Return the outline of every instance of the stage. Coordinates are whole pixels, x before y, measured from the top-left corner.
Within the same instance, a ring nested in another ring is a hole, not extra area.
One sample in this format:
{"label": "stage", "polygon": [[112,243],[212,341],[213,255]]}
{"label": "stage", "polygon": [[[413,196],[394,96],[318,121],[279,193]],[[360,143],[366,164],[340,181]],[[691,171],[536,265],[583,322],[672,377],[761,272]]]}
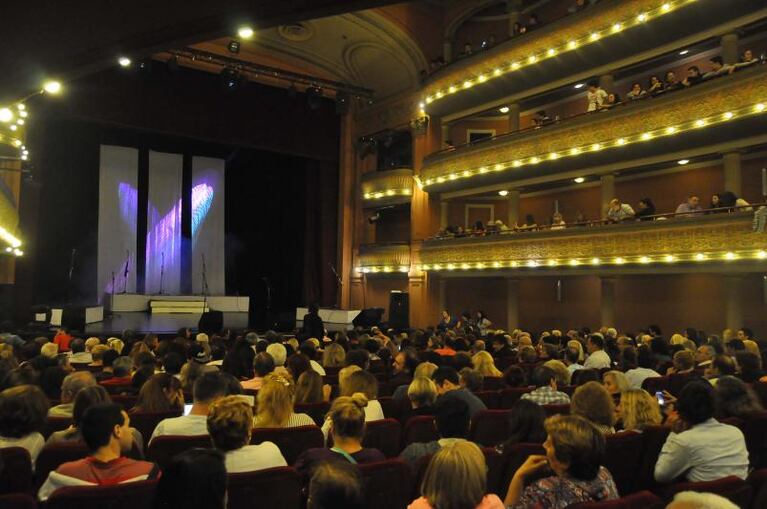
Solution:
{"label": "stage", "polygon": [[[196,332],[201,314],[152,314],[145,312],[120,312],[105,316],[102,322],[87,324],[85,328],[85,335],[95,335],[99,336],[120,335],[126,328],[142,334],[152,332],[160,335],[173,334],[180,328],[187,327]],[[230,329],[242,330],[248,328],[248,312],[223,312],[223,324],[225,329]]]}

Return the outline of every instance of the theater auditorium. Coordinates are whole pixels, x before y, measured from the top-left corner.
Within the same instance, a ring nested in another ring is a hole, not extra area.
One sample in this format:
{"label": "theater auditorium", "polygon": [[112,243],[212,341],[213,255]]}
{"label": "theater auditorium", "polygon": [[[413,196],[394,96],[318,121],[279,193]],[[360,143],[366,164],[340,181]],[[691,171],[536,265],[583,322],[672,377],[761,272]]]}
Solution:
{"label": "theater auditorium", "polygon": [[3,2],[0,53],[0,509],[766,509],[767,494],[767,2],[754,0],[301,0]]}

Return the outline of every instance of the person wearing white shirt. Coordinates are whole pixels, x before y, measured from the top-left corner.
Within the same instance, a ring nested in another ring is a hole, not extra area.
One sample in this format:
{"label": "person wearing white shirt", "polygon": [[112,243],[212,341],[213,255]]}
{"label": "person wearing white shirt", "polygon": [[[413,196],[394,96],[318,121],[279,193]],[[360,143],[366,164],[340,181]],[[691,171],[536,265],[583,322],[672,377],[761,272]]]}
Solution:
{"label": "person wearing white shirt", "polygon": [[156,427],[151,437],[150,442],[156,437],[168,435],[175,436],[196,436],[208,434],[207,419],[210,405],[216,400],[228,394],[228,383],[225,375],[217,371],[203,373],[195,382],[193,389],[193,406],[187,415],[162,420]]}
{"label": "person wearing white shirt", "polygon": [[597,369],[610,368],[612,365],[609,355],[603,350],[604,346],[604,339],[599,335],[594,334],[589,337],[587,344],[587,349],[589,354],[584,364],[584,369]]}
{"label": "person wearing white shirt", "polygon": [[37,458],[45,443],[45,439],[40,432],[45,426],[49,403],[47,398],[40,388],[34,385],[21,385],[0,391],[0,448],[19,447],[28,450],[33,468]]}
{"label": "person wearing white shirt", "polygon": [[649,347],[645,345],[641,345],[638,349],[631,347],[624,348],[621,353],[621,363],[631,388],[641,389],[644,379],[660,377],[661,375],[650,367],[655,365],[654,357]]}
{"label": "person wearing white shirt", "polygon": [[[364,409],[366,422],[381,420],[385,418],[381,404],[377,401],[378,385],[377,381],[374,375],[355,366],[350,366],[344,369],[351,371],[349,374],[339,375],[339,381],[341,396],[351,396],[356,393],[364,393],[367,399],[367,403]],[[322,430],[326,440],[329,435],[331,426],[330,418],[328,417],[323,424]]]}
{"label": "person wearing white shirt", "polygon": [[655,481],[662,483],[671,482],[680,476],[691,482],[713,481],[730,476],[735,476],[744,480],[748,477],[749,458],[743,433],[737,427],[718,422],[714,417],[715,411],[714,388],[705,382],[695,381],[687,384],[681,392],[674,413],[668,416],[673,429],[662,448],[654,469]]}
{"label": "person wearing white shirt", "polygon": [[287,462],[277,446],[273,442],[266,441],[256,445],[249,445],[253,426],[253,414],[251,405],[236,396],[227,396],[217,400],[211,405],[207,421],[208,430],[214,447],[224,452],[226,468],[228,473],[250,472],[271,468],[287,466]]}
{"label": "person wearing white shirt", "polygon": [[590,112],[596,111],[600,109],[607,98],[608,95],[606,91],[599,86],[598,82],[594,81],[588,84],[588,90],[587,94],[588,106],[587,111]]}

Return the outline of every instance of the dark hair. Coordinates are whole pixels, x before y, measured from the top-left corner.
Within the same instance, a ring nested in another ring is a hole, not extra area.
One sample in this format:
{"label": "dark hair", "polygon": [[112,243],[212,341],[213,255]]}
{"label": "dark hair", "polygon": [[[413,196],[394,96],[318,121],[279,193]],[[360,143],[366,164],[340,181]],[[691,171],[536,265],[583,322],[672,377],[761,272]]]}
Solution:
{"label": "dark hair", "polygon": [[77,394],[74,400],[73,409],[73,422],[76,428],[81,428],[83,417],[88,408],[97,404],[108,403],[112,402],[105,388],[98,385],[82,388]]}
{"label": "dark hair", "polygon": [[362,480],[358,468],[347,462],[323,462],[314,470],[309,484],[309,491],[307,503],[307,509],[363,509],[365,505]]}
{"label": "dark hair", "polygon": [[309,359],[304,354],[296,353],[287,358],[285,365],[286,369],[291,373],[293,380],[297,380],[300,376],[304,372],[312,369]]}
{"label": "dark hair", "polygon": [[439,398],[433,406],[434,414],[437,429],[441,438],[463,438],[467,437],[469,431],[470,417],[469,409],[466,402],[457,398]]}
{"label": "dark hair", "polygon": [[357,348],[349,351],[346,355],[345,360],[345,366],[349,366],[354,365],[358,366],[363,370],[367,369],[369,362],[370,355],[368,351],[364,349]]}
{"label": "dark hair", "polygon": [[546,419],[545,428],[552,439],[556,458],[560,461],[568,464],[567,473],[576,479],[584,481],[593,480],[598,474],[604,455],[606,444],[605,436],[585,418],[575,415],[557,415]]}
{"label": "dark hair", "polygon": [[537,387],[541,387],[550,385],[552,379],[556,379],[556,375],[553,370],[545,366],[537,366],[533,371],[531,375],[531,383]]}
{"label": "dark hair", "polygon": [[572,364],[577,364],[579,360],[580,353],[578,349],[573,347],[568,347],[562,351],[562,357],[567,361]]}
{"label": "dark hair", "polygon": [[39,384],[45,395],[52,400],[59,400],[61,397],[61,389],[63,381],[68,374],[69,373],[59,366],[52,366],[44,369],[41,371],[39,379]]}
{"label": "dark hair", "polygon": [[452,359],[452,364],[453,368],[460,372],[463,368],[473,368],[473,365],[471,357],[467,352],[457,352]]}
{"label": "dark hair", "polygon": [[713,56],[709,61],[713,63],[717,63],[720,65],[724,65],[722,57],[718,56]]}
{"label": "dark hair", "polygon": [[593,87],[598,88],[599,86],[599,82],[596,80],[589,80],[587,84],[588,87]]}
{"label": "dark hair", "polygon": [[446,366],[442,366],[436,369],[432,375],[432,378],[436,385],[442,386],[446,380],[450,382],[455,385],[458,385],[460,380],[458,374],[454,368]]}
{"label": "dark hair", "polygon": [[760,357],[753,353],[744,351],[735,353],[735,358],[740,372],[739,376],[745,383],[756,383],[764,374],[761,367],[761,361]]}
{"label": "dark hair", "polygon": [[648,346],[644,345],[640,345],[637,349],[637,363],[639,367],[644,368],[652,369],[655,365],[655,357],[653,352]]}
{"label": "dark hair", "polygon": [[741,327],[739,330],[743,331],[744,335],[748,339],[753,338],[754,334],[752,330],[752,329],[745,327]]}
{"label": "dark hair", "polygon": [[714,389],[708,381],[696,381],[690,382],[681,390],[677,404],[677,409],[680,416],[690,425],[694,426],[714,417],[715,413],[715,406]]}
{"label": "dark hair", "polygon": [[517,365],[510,365],[504,372],[503,377],[505,384],[509,387],[522,387],[526,385],[526,371],[521,367]]}
{"label": "dark hair", "polygon": [[254,359],[254,369],[256,376],[263,377],[272,372],[275,368],[275,364],[272,355],[264,351],[257,354]]}
{"label": "dark hair", "polygon": [[126,420],[121,406],[113,403],[100,403],[92,406],[86,410],[82,418],[80,429],[84,441],[90,450],[94,451],[109,444],[115,426],[122,426]]}
{"label": "dark hair", "polygon": [[518,443],[543,443],[547,437],[543,425],[546,415],[542,407],[532,401],[525,399],[519,399],[512,407],[508,422],[508,438],[503,444],[505,448]]}
{"label": "dark hair", "polygon": [[459,372],[459,380],[462,380],[464,387],[470,391],[473,392],[481,391],[483,387],[484,377],[480,372],[474,369],[466,367],[461,369]]}
{"label": "dark hair", "polygon": [[33,432],[39,432],[45,427],[49,404],[47,398],[39,387],[32,385],[21,385],[4,390],[0,394],[0,436],[11,438],[22,438]]}
{"label": "dark hair", "polygon": [[174,456],[170,463],[164,468],[158,484],[155,506],[156,509],[224,509],[227,484],[227,474],[225,463],[224,454],[214,449],[205,449],[198,448],[188,450]]}
{"label": "dark hair", "polygon": [[215,372],[207,372],[198,377],[193,386],[193,397],[195,402],[208,403],[219,397],[222,397],[228,394],[229,384],[229,379],[222,373],[217,371]]}
{"label": "dark hair", "polygon": [[734,362],[732,358],[728,356],[724,355],[718,355],[713,358],[711,366],[719,372],[720,376],[731,375],[735,375],[736,371],[736,367]]}
{"label": "dark hair", "polygon": [[83,339],[79,338],[75,338],[70,341],[69,347],[72,353],[80,353],[85,351],[85,343]]}
{"label": "dark hair", "polygon": [[748,418],[749,414],[763,411],[763,408],[754,391],[741,380],[732,376],[719,377],[715,390],[715,400],[716,414],[719,419],[733,417]]}
{"label": "dark hair", "polygon": [[726,348],[733,352],[746,351],[745,344],[742,340],[736,338],[731,340],[726,344]]}
{"label": "dark hair", "polygon": [[163,358],[163,365],[165,372],[174,375],[180,373],[182,367],[186,360],[181,354],[175,352],[171,352],[166,354]]}
{"label": "dark hair", "polygon": [[598,370],[594,369],[581,369],[574,371],[571,377],[571,384],[574,385],[580,386],[592,381],[600,382],[601,380],[600,374]]}
{"label": "dark hair", "polygon": [[108,349],[110,350],[105,351],[102,357],[102,363],[104,367],[112,367],[113,363],[120,355],[117,351],[113,349]]}
{"label": "dark hair", "polygon": [[595,346],[600,349],[604,349],[604,339],[599,335],[593,334],[589,336],[589,340]]}

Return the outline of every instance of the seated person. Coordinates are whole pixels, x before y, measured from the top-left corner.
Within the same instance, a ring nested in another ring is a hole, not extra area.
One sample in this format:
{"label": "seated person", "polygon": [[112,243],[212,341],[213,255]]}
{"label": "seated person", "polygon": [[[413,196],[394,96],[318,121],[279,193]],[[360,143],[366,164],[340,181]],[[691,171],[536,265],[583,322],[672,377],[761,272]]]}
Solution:
{"label": "seated person", "polygon": [[539,405],[529,400],[521,399],[513,404],[509,417],[507,439],[496,447],[500,453],[508,452],[515,444],[530,443],[542,444],[546,438],[546,434],[544,428],[544,422],[546,417],[544,409]]}
{"label": "seated person", "polygon": [[228,378],[221,373],[216,371],[204,373],[195,382],[193,390],[193,405],[188,415],[164,419],[156,426],[150,441],[156,437],[165,435],[182,436],[194,436],[208,434],[207,423],[207,417],[210,405],[216,400],[229,394]]}
{"label": "seated person", "polygon": [[562,214],[558,212],[553,214],[551,223],[550,230],[560,230],[566,228],[566,223],[563,218]]}
{"label": "seated person", "polygon": [[533,119],[534,125],[538,128],[542,127],[547,124],[551,122],[551,118],[547,114],[545,110],[540,110],[535,113],[535,115]]}
{"label": "seated person", "polygon": [[130,417],[118,404],[105,403],[93,406],[86,411],[82,421],[81,431],[84,441],[93,454],[85,458],[63,464],[50,474],[38,493],[38,498],[43,502],[59,488],[67,486],[94,486],[132,482],[157,478],[160,470],[155,464],[143,461],[138,461],[122,456],[121,452],[130,448],[133,436],[130,429]]}
{"label": "seated person", "polygon": [[215,449],[194,448],[177,454],[163,470],[162,475],[158,483],[154,507],[165,509],[189,509],[193,508],[216,509],[226,509],[227,481],[227,473],[223,454]]}
{"label": "seated person", "polygon": [[648,94],[655,96],[660,94],[664,92],[664,85],[662,81],[656,76],[654,75],[650,77],[648,91],[647,89]]}
{"label": "seated person", "polygon": [[454,368],[442,366],[438,368],[434,373],[432,378],[437,388],[438,397],[437,401],[448,399],[459,399],[466,403],[469,409],[470,418],[473,418],[476,413],[482,410],[486,410],[485,404],[475,395],[468,390],[460,386],[460,379],[458,374]]}
{"label": "seated person", "polygon": [[253,415],[251,405],[236,396],[227,396],[217,400],[211,404],[207,418],[207,427],[214,447],[224,452],[227,473],[251,472],[269,468],[288,466],[278,447],[274,443],[267,441],[257,445],[249,445],[253,426]]}
{"label": "seated person", "polygon": [[642,99],[647,96],[647,92],[642,88],[641,84],[637,82],[632,84],[632,88],[627,94],[627,98],[631,101]]}
{"label": "seated person", "polygon": [[557,390],[556,374],[553,370],[545,366],[538,366],[533,370],[530,381],[537,388],[531,392],[522,395],[521,399],[529,400],[539,405],[560,404],[570,404],[570,397],[565,393]]}
{"label": "seated person", "polygon": [[537,229],[537,224],[532,214],[526,214],[525,218],[525,222],[521,225],[515,224],[514,229],[518,231],[531,231]]}
{"label": "seated person", "polygon": [[460,386],[473,393],[483,390],[484,379],[484,375],[477,370],[469,367],[464,367],[459,372],[459,382]]}
{"label": "seated person", "polygon": [[34,385],[19,385],[0,392],[0,448],[19,447],[26,449],[30,455],[33,466],[38,455],[44,445],[45,441],[41,433],[45,426],[49,405],[48,400],[40,388]]}
{"label": "seated person", "polygon": [[466,403],[457,399],[448,399],[437,402],[434,406],[436,428],[440,438],[436,441],[411,443],[400,453],[400,457],[413,467],[420,458],[434,454],[446,445],[459,441],[465,441],[469,432],[470,419]]}
{"label": "seated person", "polygon": [[672,71],[668,71],[665,76],[665,87],[666,91],[671,91],[679,89],[683,86],[677,79],[675,73]]}
{"label": "seated person", "polygon": [[307,509],[335,509],[339,508],[350,509],[364,509],[366,505],[363,488],[363,483],[358,469],[351,464],[339,462],[327,462],[319,465],[314,471],[309,484],[308,493]]}
{"label": "seated person", "polygon": [[[577,416],[556,415],[547,419],[544,424],[547,436],[544,446],[546,455],[531,455],[514,475],[508,489],[505,501],[506,506],[512,509],[519,509],[535,507],[546,508],[564,508],[576,503],[614,500],[620,497],[610,472],[601,465],[605,451],[605,437],[586,420]],[[526,486],[524,481],[548,468],[552,471],[553,475],[538,480]]]}
{"label": "seated person", "polygon": [[290,378],[278,374],[270,373],[263,378],[262,386],[257,395],[257,413],[255,417],[255,428],[288,428],[311,425],[315,425],[314,420],[308,415],[304,413],[295,413],[293,403],[295,387]]}
{"label": "seated person", "polygon": [[478,509],[504,509],[504,505],[497,495],[487,493],[487,467],[484,454],[477,445],[467,441],[458,441],[441,448],[434,456],[426,470],[421,488],[421,496],[408,506],[408,509],[471,508]]}
{"label": "seated person", "polygon": [[607,217],[611,222],[620,222],[626,220],[635,218],[635,213],[629,204],[621,203],[620,199],[615,198],[610,201]]}
{"label": "seated person", "polygon": [[[105,345],[98,345],[93,349],[92,356],[95,362],[97,357],[99,358],[98,362],[102,367],[101,371],[94,373],[94,376],[99,383],[105,380],[111,379],[114,375],[113,370],[113,365],[115,360],[121,356],[116,350],[110,349]],[[104,347],[104,350],[99,353],[98,350]]]}
{"label": "seated person", "polygon": [[[361,393],[365,395],[366,401],[364,408],[366,422],[381,420],[385,419],[382,407],[380,403],[377,399],[378,385],[377,379],[370,373],[359,368],[359,366],[351,365],[341,370],[339,377],[339,387],[341,396],[350,396],[357,393]],[[322,429],[323,433],[326,438],[329,436],[331,425],[329,415],[323,424]]]}
{"label": "seated person", "polygon": [[656,209],[654,204],[650,198],[642,198],[638,203],[638,207],[635,216],[640,221],[645,221],[652,220],[654,215],[656,214]]}
{"label": "seated person", "polygon": [[682,85],[686,87],[692,86],[698,84],[703,79],[700,71],[697,66],[690,66],[688,69],[688,74],[682,82]]}
{"label": "seated person", "polygon": [[703,210],[700,204],[699,196],[695,195],[690,195],[685,202],[679,205],[676,210],[677,217],[693,217],[697,214],[700,214]]}
{"label": "seated person", "polygon": [[366,396],[362,393],[356,393],[351,396],[341,396],[334,401],[328,415],[330,423],[330,435],[333,439],[333,448],[313,448],[302,453],[298,458],[294,466],[302,475],[309,475],[317,464],[328,461],[346,461],[353,464],[382,461],[386,458],[378,449],[362,447],[362,442],[365,432],[365,408],[368,402]]}
{"label": "seated person", "polygon": [[718,56],[710,58],[709,63],[711,64],[711,68],[708,72],[703,75],[703,79],[706,80],[730,74],[736,70],[734,66],[728,64],[724,64],[722,57]]}
{"label": "seated person", "polygon": [[738,70],[755,64],[759,62],[759,59],[754,56],[752,50],[748,49],[743,52],[743,53],[738,63],[733,66]]}
{"label": "seated person", "polygon": [[631,388],[622,392],[620,402],[617,409],[618,417],[622,424],[622,429],[626,431],[643,431],[646,426],[657,426],[661,424],[662,419],[660,406],[656,398],[644,390]]}
{"label": "seated person", "polygon": [[612,397],[604,386],[596,381],[590,381],[585,383],[577,388],[572,397],[570,413],[584,418],[590,422],[597,430],[606,435],[615,433],[614,425],[615,423],[615,405]]}
{"label": "seated person", "polygon": [[657,482],[669,483],[681,476],[689,482],[712,481],[733,475],[745,480],[748,475],[749,460],[743,433],[737,427],[718,422],[715,418],[715,403],[714,388],[704,381],[695,381],[686,385],[681,392],[675,408],[668,416],[667,423],[672,425],[672,430],[663,446],[654,469],[654,477]]}
{"label": "seated person", "polygon": [[175,412],[182,413],[184,406],[184,398],[181,383],[177,378],[167,373],[157,373],[150,376],[141,387],[137,401],[135,405],[130,411],[131,414],[142,413],[171,413]]}
{"label": "seated person", "polygon": [[70,343],[70,349],[72,354],[69,360],[70,364],[89,364],[93,361],[92,356],[90,352],[86,352],[86,345],[84,340],[80,338],[74,338]]}
{"label": "seated person", "polygon": [[410,402],[411,410],[409,415],[413,416],[422,415],[434,415],[434,406],[437,396],[437,389],[434,381],[427,377],[421,376],[414,378],[407,389],[407,396]]}
{"label": "seated person", "polygon": [[80,390],[97,384],[95,377],[88,371],[80,371],[69,374],[64,379],[61,388],[61,404],[51,407],[48,412],[48,417],[72,417],[75,398]]}
{"label": "seated person", "polygon": [[108,387],[117,386],[130,386],[132,382],[131,371],[133,367],[133,360],[127,356],[122,356],[115,359],[112,364],[112,377],[99,382],[100,384]]}

